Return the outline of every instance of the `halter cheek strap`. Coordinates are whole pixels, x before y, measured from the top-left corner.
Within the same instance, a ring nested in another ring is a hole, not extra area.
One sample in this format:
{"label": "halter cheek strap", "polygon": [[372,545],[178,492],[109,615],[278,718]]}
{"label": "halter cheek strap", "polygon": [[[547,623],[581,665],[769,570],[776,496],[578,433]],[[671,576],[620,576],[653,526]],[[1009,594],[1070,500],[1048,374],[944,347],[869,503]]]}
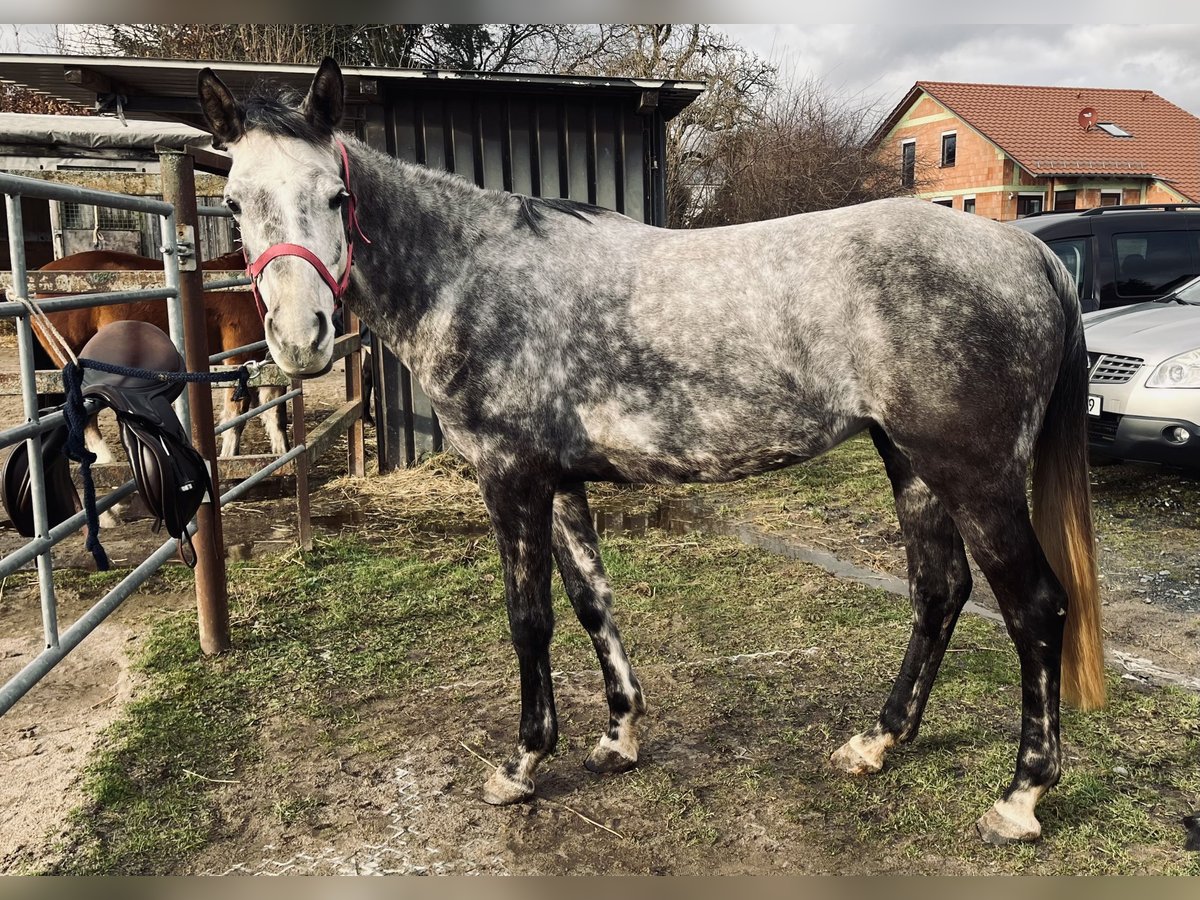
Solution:
{"label": "halter cheek strap", "polygon": [[362,231],[356,216],[356,196],[350,186],[349,158],[344,143],[338,141],[343,167],[343,184],[348,194],[346,232],[347,248],[347,258],[344,272],[340,280],[335,279],[325,264],[312,252],[303,246],[285,242],[272,245],[247,266],[246,271],[252,282],[252,290],[260,316],[265,319],[266,307],[259,290],[258,283],[262,273],[270,262],[282,256],[294,256],[303,259],[312,265],[324,282],[329,286],[335,301],[335,310],[340,307],[342,298],[349,285],[353,263],[354,237],[356,233],[367,244],[372,243]]}

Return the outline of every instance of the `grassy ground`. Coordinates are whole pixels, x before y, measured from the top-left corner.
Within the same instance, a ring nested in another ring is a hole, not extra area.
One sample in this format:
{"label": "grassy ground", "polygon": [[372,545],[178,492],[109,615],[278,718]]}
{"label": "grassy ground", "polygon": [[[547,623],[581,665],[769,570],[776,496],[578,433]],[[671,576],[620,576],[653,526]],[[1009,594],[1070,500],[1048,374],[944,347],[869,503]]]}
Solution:
{"label": "grassy ground", "polygon": [[[1064,716],[1066,775],[1040,808],[1046,838],[1036,845],[994,849],[979,845],[971,826],[1008,781],[1015,752],[1019,701],[1015,657],[1002,630],[978,618],[961,622],[917,744],[897,751],[882,774],[862,781],[841,776],[825,763],[829,752],[874,715],[903,655],[910,616],[905,601],[717,536],[658,534],[606,537],[603,546],[626,639],[651,704],[643,767],[623,777],[592,782],[577,765],[603,722],[593,652],[559,591],[554,663],[564,727],[560,747],[543,780],[547,798],[522,811],[483,809],[477,794],[485,769],[465,748],[496,761],[509,749],[516,712],[516,667],[508,644],[499,568],[490,540],[472,534],[485,520],[470,487],[452,472],[435,482],[377,480],[358,500],[372,526],[319,543],[315,551],[233,566],[234,653],[201,659],[190,614],[174,615],[152,629],[142,655],[143,688],[86,773],[88,802],[77,811],[50,862],[30,862],[29,870],[68,874],[145,874],[201,870],[217,846],[228,860],[254,851],[265,834],[280,842],[368,827],[345,812],[362,787],[338,788],[364,759],[387,759],[401,746],[417,746],[447,774],[438,796],[455,831],[434,816],[421,824],[461,872],[494,856],[525,872],[696,872],[727,871],[1119,873],[1200,874],[1195,855],[1183,853],[1179,816],[1200,803],[1200,700],[1184,692],[1145,689],[1113,678],[1108,711]],[[845,519],[883,514],[882,471],[868,446],[856,441],[842,452],[756,485],[782,515],[795,503]],[[561,811],[598,803],[606,834]],[[622,502],[636,503],[646,495],[621,492]]]}

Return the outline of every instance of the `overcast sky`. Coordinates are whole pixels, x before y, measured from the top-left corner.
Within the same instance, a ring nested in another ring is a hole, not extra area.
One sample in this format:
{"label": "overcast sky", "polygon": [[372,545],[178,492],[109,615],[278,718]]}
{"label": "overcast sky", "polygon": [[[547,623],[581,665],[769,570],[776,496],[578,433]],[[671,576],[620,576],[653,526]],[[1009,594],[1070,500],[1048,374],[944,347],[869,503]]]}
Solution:
{"label": "overcast sky", "polygon": [[[860,94],[890,109],[917,79],[932,80],[1147,89],[1200,116],[1200,25],[940,25],[922,24],[828,25],[824,24],[782,25],[719,25],[741,43],[800,78],[817,77],[832,89]],[[0,26],[0,52],[37,52],[40,26],[18,26],[25,31],[19,36],[9,24]],[[929,22],[937,17],[915,15],[912,22]]]}
{"label": "overcast sky", "polygon": [[1200,116],[1200,26],[1186,25],[812,25],[719,25],[745,46],[789,69],[798,77],[816,76],[833,88],[879,99],[887,109],[898,102],[916,80],[1147,89]]}

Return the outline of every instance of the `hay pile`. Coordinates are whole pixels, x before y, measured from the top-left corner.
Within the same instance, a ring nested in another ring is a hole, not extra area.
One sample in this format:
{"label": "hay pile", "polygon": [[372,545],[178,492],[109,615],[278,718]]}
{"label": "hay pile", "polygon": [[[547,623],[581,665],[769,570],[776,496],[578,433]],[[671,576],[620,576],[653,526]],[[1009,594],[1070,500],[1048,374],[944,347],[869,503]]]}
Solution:
{"label": "hay pile", "polygon": [[486,527],[488,519],[472,469],[459,455],[447,452],[429,456],[418,465],[360,479],[344,476],[328,481],[313,498],[314,512],[328,512],[350,508],[360,511],[371,522],[392,524],[408,531],[427,530],[459,530]]}

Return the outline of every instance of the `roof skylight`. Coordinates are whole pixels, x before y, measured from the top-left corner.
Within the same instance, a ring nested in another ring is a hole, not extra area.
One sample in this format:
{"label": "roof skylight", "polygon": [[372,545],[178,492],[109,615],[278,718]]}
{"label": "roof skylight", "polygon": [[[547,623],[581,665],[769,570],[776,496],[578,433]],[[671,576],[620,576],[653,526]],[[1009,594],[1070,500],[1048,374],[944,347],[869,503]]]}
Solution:
{"label": "roof skylight", "polygon": [[1109,122],[1099,122],[1096,127],[1104,131],[1111,136],[1127,138],[1133,136],[1116,124]]}

